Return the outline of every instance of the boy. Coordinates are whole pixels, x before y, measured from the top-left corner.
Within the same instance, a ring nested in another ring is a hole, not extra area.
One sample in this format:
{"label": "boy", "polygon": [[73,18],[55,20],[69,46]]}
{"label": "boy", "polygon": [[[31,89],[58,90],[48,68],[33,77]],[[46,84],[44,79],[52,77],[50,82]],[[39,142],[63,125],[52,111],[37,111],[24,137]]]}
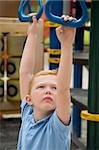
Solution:
{"label": "boy", "polygon": [[[55,71],[42,71],[38,73],[35,75],[33,75],[33,68],[35,64],[36,47],[38,35],[38,23],[35,16],[33,16],[33,22],[29,27],[27,40],[25,45],[20,66],[20,90],[22,102],[21,109],[22,107],[22,123],[19,136],[18,146],[18,150],[69,150],[70,148],[70,119],[70,81],[71,77],[72,59],[72,45],[74,40],[76,29],[74,28],[67,27],[61,26],[56,29],[56,33],[59,40],[61,44],[61,56],[60,63],[57,75]],[[62,16],[65,21],[70,20],[68,21],[75,19],[72,17],[66,16]]]}

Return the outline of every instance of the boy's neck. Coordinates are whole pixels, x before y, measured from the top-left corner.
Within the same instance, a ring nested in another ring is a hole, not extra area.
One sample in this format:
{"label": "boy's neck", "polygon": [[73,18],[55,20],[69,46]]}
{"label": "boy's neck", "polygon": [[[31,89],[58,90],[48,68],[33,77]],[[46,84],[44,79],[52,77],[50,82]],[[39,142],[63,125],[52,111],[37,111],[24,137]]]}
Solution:
{"label": "boy's neck", "polygon": [[48,112],[43,112],[34,110],[34,118],[35,122],[36,122],[45,118],[52,114],[52,111]]}

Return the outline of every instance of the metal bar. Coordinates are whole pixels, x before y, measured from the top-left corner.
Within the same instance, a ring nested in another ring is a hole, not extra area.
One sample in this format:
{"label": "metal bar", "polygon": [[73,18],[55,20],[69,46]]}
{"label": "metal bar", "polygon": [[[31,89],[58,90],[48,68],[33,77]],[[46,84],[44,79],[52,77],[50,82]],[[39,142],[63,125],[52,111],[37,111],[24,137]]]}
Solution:
{"label": "metal bar", "polygon": [[[99,18],[99,1],[92,1],[91,16],[91,36],[90,47],[89,64],[89,81],[88,98],[88,112],[94,114],[99,114]],[[88,125],[87,138],[87,149],[99,149],[99,122],[94,122],[88,121]]]}

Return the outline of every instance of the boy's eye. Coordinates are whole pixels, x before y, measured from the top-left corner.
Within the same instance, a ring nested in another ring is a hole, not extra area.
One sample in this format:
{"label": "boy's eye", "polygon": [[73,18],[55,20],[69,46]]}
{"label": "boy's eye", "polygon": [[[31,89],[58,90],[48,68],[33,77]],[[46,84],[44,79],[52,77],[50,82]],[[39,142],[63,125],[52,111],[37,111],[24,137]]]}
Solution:
{"label": "boy's eye", "polygon": [[56,90],[57,89],[55,85],[54,87],[51,88],[54,89]]}
{"label": "boy's eye", "polygon": [[43,88],[45,87],[42,85],[37,87],[38,88],[44,89]]}

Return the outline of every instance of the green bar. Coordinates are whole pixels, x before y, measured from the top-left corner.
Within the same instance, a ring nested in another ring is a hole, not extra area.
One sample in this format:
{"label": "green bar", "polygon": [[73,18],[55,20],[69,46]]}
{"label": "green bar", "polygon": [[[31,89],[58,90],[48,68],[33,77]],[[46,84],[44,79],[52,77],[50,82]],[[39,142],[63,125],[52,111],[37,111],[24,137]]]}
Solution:
{"label": "green bar", "polygon": [[[91,36],[90,47],[89,64],[89,81],[88,98],[88,110],[90,113],[94,113],[99,114],[99,1],[92,1],[91,10]],[[87,149],[90,150],[99,150],[99,122],[94,122],[88,121],[87,136]]]}

